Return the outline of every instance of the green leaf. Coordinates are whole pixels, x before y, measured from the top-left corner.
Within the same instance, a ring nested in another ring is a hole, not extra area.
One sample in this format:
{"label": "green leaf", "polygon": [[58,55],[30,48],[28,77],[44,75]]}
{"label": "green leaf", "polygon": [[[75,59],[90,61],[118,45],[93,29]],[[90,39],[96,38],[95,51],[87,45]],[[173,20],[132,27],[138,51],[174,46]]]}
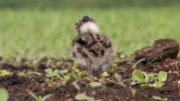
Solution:
{"label": "green leaf", "polygon": [[86,71],[81,71],[83,72],[78,72],[78,75],[81,76],[82,76],[86,74]]}
{"label": "green leaf", "polygon": [[112,67],[113,70],[116,70],[118,68],[117,65],[118,64],[113,64]]}
{"label": "green leaf", "polygon": [[25,76],[25,77],[29,76],[29,72],[25,71],[22,72],[21,73],[20,71],[19,76]]}
{"label": "green leaf", "polygon": [[119,56],[123,59],[125,59],[125,55],[123,54],[122,54]]}
{"label": "green leaf", "polygon": [[106,72],[103,72],[102,75],[102,77],[106,77],[110,75]]}
{"label": "green leaf", "polygon": [[89,81],[92,82],[92,79],[89,77],[84,77],[84,79]]}
{"label": "green leaf", "polygon": [[53,72],[51,68],[47,68],[49,69],[45,69],[46,75],[46,76],[51,77],[59,77],[59,70],[57,69],[56,68]]}
{"label": "green leaf", "polygon": [[49,85],[53,85],[53,82],[54,78],[50,78],[52,79],[47,79],[45,82]]}
{"label": "green leaf", "polygon": [[36,96],[33,92],[29,91],[27,91],[29,95],[30,95],[36,100],[40,99],[39,98],[39,97]]}
{"label": "green leaf", "polygon": [[48,74],[52,74],[52,69],[51,68],[47,68],[46,70],[45,68],[45,72]]}
{"label": "green leaf", "polygon": [[92,82],[91,81],[90,86],[95,88],[96,87],[101,87],[103,85],[99,82]]}
{"label": "green leaf", "polygon": [[77,94],[75,97],[76,100],[80,100],[80,101],[84,100],[89,101],[94,101],[96,100],[92,97],[87,96],[84,91],[83,93]]}
{"label": "green leaf", "polygon": [[7,101],[8,99],[8,93],[6,89],[2,88],[0,88],[0,101]]}
{"label": "green leaf", "polygon": [[53,95],[51,94],[47,94],[49,95],[45,95],[42,99],[42,101],[45,101]]}
{"label": "green leaf", "polygon": [[156,82],[152,84],[147,84],[151,87],[158,88],[161,88],[163,86],[163,82]]}
{"label": "green leaf", "polygon": [[62,61],[58,61],[57,63],[56,61],[56,66],[60,66],[62,63]]}
{"label": "green leaf", "polygon": [[29,91],[27,91],[29,95],[30,95],[37,101],[45,101],[53,95],[51,94],[45,95],[44,97],[40,96],[37,97],[33,92]]}
{"label": "green leaf", "polygon": [[141,87],[148,87],[150,85],[148,84],[141,84]]}
{"label": "green leaf", "polygon": [[136,89],[131,89],[132,96],[135,96],[136,92]]}
{"label": "green leaf", "polygon": [[122,81],[119,85],[122,87],[126,87],[126,86]]}
{"label": "green leaf", "polygon": [[67,76],[72,77],[70,76],[75,76],[75,74],[73,73],[68,73]]}
{"label": "green leaf", "polygon": [[38,96],[38,99],[35,101],[43,101],[41,96]]}
{"label": "green leaf", "polygon": [[143,73],[145,77],[144,82],[149,82],[150,78],[150,75],[147,74],[143,72]]}
{"label": "green leaf", "polygon": [[56,68],[53,72],[53,76],[59,76],[59,70],[57,69]]}
{"label": "green leaf", "polygon": [[132,69],[133,68],[137,68],[135,67],[140,63],[146,59],[144,58],[139,60],[133,65]]}
{"label": "green leaf", "polygon": [[1,70],[0,71],[0,76],[11,75],[13,73],[6,70],[7,69],[3,69]]}
{"label": "green leaf", "polygon": [[159,96],[153,96],[152,98],[158,101],[168,101],[168,99],[166,98],[162,98]]}
{"label": "green leaf", "polygon": [[59,72],[62,74],[68,73],[68,70],[66,69],[62,70]]}
{"label": "green leaf", "polygon": [[157,74],[155,73],[151,73],[147,74],[143,72],[143,73],[145,77],[145,78],[144,82],[149,83],[147,82],[153,81],[157,79]]}
{"label": "green leaf", "polygon": [[139,83],[143,83],[145,78],[143,72],[139,70],[134,70],[132,74],[132,80],[138,82]]}
{"label": "green leaf", "polygon": [[158,75],[158,79],[161,83],[162,82],[166,81],[167,77],[167,73],[166,72],[160,71]]}
{"label": "green leaf", "polygon": [[152,98],[156,100],[161,101],[163,99],[161,97],[157,96],[153,96]]}
{"label": "green leaf", "polygon": [[72,84],[78,91],[80,88],[78,84],[76,84],[78,83],[74,81]]}
{"label": "green leaf", "polygon": [[157,74],[153,73],[150,73],[149,76],[150,80],[155,80],[157,78]]}

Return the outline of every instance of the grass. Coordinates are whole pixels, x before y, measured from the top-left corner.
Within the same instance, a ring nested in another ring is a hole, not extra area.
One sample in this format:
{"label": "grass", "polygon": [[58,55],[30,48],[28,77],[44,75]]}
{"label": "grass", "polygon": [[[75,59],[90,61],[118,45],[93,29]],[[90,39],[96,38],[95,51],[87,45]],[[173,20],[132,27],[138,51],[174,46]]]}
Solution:
{"label": "grass", "polygon": [[22,10],[18,9],[15,10],[11,9],[0,9],[0,56],[6,57],[13,56],[25,56],[30,58],[47,56],[48,57],[70,57],[71,42],[76,33],[74,25],[74,22],[82,16],[87,15],[92,16],[97,22],[100,28],[100,32],[108,35],[111,39],[116,52],[132,53],[137,49],[141,48],[147,45],[151,45],[154,40],[161,38],[172,38],[180,42],[180,28],[179,30],[180,22],[180,17],[179,8],[170,8],[166,7],[154,8],[129,8],[125,7],[123,8],[108,8],[110,9],[87,8],[82,10],[78,9],[67,9],[69,10],[61,9],[54,10],[26,9]]}

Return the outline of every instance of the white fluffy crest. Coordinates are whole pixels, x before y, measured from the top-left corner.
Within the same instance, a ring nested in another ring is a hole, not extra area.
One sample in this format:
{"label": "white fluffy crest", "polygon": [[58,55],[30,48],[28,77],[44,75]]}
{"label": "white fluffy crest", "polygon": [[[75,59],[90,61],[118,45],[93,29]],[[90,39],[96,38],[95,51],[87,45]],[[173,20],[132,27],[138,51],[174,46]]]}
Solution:
{"label": "white fluffy crest", "polygon": [[99,31],[99,29],[96,23],[92,22],[86,22],[88,23],[84,23],[80,28],[80,32],[83,33],[98,33]]}

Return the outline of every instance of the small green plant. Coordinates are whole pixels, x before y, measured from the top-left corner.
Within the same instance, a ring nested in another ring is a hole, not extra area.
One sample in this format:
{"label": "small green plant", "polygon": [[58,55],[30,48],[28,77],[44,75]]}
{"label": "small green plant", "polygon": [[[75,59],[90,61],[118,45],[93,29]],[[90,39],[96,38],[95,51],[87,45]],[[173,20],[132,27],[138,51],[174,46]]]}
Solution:
{"label": "small green plant", "polygon": [[103,85],[99,82],[91,82],[89,85],[94,88],[99,87],[101,87]]}
{"label": "small green plant", "polygon": [[117,70],[118,67],[117,64],[113,64],[112,67],[113,70]]}
{"label": "small green plant", "polygon": [[156,58],[152,58],[154,59],[148,60],[148,64],[152,64],[155,60],[156,62]]}
{"label": "small green plant", "polygon": [[162,98],[159,96],[153,96],[152,98],[157,101],[168,101],[168,99],[166,98]]}
{"label": "small green plant", "polygon": [[37,68],[39,63],[37,60],[32,60],[34,61],[25,61],[25,63],[24,64],[28,66],[33,66],[31,67]]}
{"label": "small green plant", "polygon": [[[158,80],[153,83],[154,84],[149,84],[150,87],[159,88],[161,88],[164,84],[165,80],[166,82],[167,77],[167,73],[162,71],[160,71],[157,75],[156,73]],[[155,77],[155,79],[156,79],[156,78]]]}
{"label": "small green plant", "polygon": [[115,62],[118,62],[127,61],[131,59],[131,56],[128,55],[123,53],[118,53],[117,57],[115,57]]}
{"label": "small green plant", "polygon": [[133,66],[132,68],[136,68],[136,66],[140,63],[145,60],[145,58],[141,58],[143,59],[138,60]]}
{"label": "small green plant", "polygon": [[11,75],[12,73],[12,72],[5,70],[7,69],[3,69],[1,70],[0,71],[0,76],[2,76]]}
{"label": "small green plant", "polygon": [[74,71],[75,75],[76,73],[76,78],[80,78],[86,74],[87,74],[86,71],[80,71],[80,70],[75,68]]}
{"label": "small green plant", "polygon": [[120,86],[125,88],[127,86],[123,83],[125,82],[120,82],[119,85]]}
{"label": "small green plant", "polygon": [[101,74],[101,78],[102,76],[103,78],[108,76],[110,75],[106,72],[104,72]]}
{"label": "small green plant", "polygon": [[145,81],[144,82],[145,78],[145,77],[142,71],[138,70],[134,70],[132,76],[132,80],[133,82],[131,83],[135,84],[133,83],[138,84],[136,83],[140,84],[138,83],[144,83]]}
{"label": "small green plant", "polygon": [[45,68],[46,76],[51,77],[60,77],[58,69],[55,69],[54,72],[51,68],[47,68],[46,70]]}
{"label": "small green plant", "polygon": [[62,61],[57,61],[55,64],[55,66],[60,66],[62,63]]}
{"label": "small green plant", "polygon": [[40,96],[36,96],[33,92],[29,91],[26,92],[33,97],[36,101],[45,101],[53,95],[51,94],[45,95],[44,97]]}
{"label": "small green plant", "polygon": [[29,72],[27,71],[22,71],[24,72],[20,72],[19,75],[19,76],[23,76],[28,77],[29,76]]}
{"label": "small green plant", "polygon": [[114,81],[120,85],[118,86],[125,87],[127,86],[125,85],[121,75],[117,73],[116,74],[115,72],[114,77],[116,81]]}
{"label": "small green plant", "polygon": [[[65,73],[61,79],[62,81],[61,85],[64,85],[62,86],[66,85],[67,81],[70,80],[71,77],[76,77],[76,74],[72,72],[71,73],[67,73],[65,76]],[[77,80],[77,79],[76,78],[76,80]]]}
{"label": "small green plant", "polygon": [[164,84],[165,80],[166,82],[167,77],[167,73],[162,71],[161,70],[158,74],[156,73],[152,73],[146,74],[146,73],[139,70],[134,70],[132,74],[132,85],[140,84],[141,86],[145,87],[147,86],[157,88],[161,88]]}
{"label": "small green plant", "polygon": [[50,86],[57,87],[58,85],[55,81],[54,83],[55,79],[54,81],[55,78],[53,76],[52,78],[46,79],[45,83],[49,85]]}
{"label": "small green plant", "polygon": [[62,74],[68,73],[68,70],[66,69],[62,70],[61,69],[60,74]]}
{"label": "small green plant", "polygon": [[0,88],[0,101],[7,101],[8,99],[8,93],[6,89],[2,88]]}
{"label": "small green plant", "polygon": [[30,74],[34,74],[39,76],[42,75],[40,72],[31,71],[33,72],[29,71],[21,71],[23,72],[19,72],[18,75],[20,76],[24,76],[27,77],[32,75]]}
{"label": "small green plant", "polygon": [[106,84],[105,78],[110,75],[106,72],[103,72],[101,75],[102,80],[102,84]]}
{"label": "small green plant", "polygon": [[85,92],[81,93],[80,93],[75,96],[75,99],[79,101],[97,101],[92,97],[90,97],[85,94]]}
{"label": "small green plant", "polygon": [[77,81],[73,81],[72,84],[77,90],[80,90],[80,86],[78,85]]}
{"label": "small green plant", "polygon": [[137,91],[135,90],[137,89],[131,89],[132,96],[135,96]]}
{"label": "small green plant", "polygon": [[49,77],[46,81],[47,84],[51,86],[56,87],[57,85],[58,84],[54,83],[54,80],[57,79],[61,79],[62,81],[62,77],[59,75],[59,71],[60,70],[56,69],[54,71],[50,68],[47,68],[46,70],[45,68],[46,76]]}

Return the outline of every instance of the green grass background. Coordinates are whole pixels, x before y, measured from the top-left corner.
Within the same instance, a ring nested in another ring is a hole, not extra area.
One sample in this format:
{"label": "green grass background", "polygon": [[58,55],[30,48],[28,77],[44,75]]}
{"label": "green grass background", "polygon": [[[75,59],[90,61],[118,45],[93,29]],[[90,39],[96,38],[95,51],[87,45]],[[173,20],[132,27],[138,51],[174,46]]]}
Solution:
{"label": "green grass background", "polygon": [[[100,28],[100,32],[106,34],[111,39],[116,52],[133,53],[135,50],[151,44],[156,40],[160,38],[173,38],[179,42],[180,36],[180,7],[178,7],[176,3],[168,3],[172,5],[170,7],[166,1],[162,6],[160,0],[158,4],[153,0],[155,6],[153,6],[153,2],[151,3],[147,3],[141,0],[139,0],[139,3],[129,3],[119,4],[119,7],[115,2],[108,4],[110,0],[103,3],[103,1],[96,3],[95,1],[91,3],[86,3],[81,7],[82,2],[79,4],[68,3],[68,2],[64,5],[60,3],[58,8],[58,4],[54,3],[55,6],[53,8],[53,4],[48,2],[44,4],[38,3],[34,6],[32,6],[28,3],[25,5],[17,2],[11,4],[4,0],[0,0],[1,7],[0,8],[0,56],[6,57],[13,56],[24,56],[32,58],[33,57],[41,57],[45,56],[52,57],[70,57],[70,52],[72,39],[77,35],[74,24],[76,20],[85,15],[88,15],[94,18],[97,22]],[[22,0],[18,1],[22,3]],[[91,1],[86,0],[87,2]]]}

